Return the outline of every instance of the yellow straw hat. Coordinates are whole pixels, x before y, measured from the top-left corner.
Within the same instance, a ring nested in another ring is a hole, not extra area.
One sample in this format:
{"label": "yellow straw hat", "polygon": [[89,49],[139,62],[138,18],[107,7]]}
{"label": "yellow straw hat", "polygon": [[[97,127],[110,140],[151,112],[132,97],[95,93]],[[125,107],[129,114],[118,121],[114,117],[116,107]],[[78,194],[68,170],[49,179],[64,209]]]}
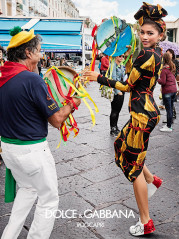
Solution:
{"label": "yellow straw hat", "polygon": [[28,42],[36,36],[34,33],[34,29],[32,29],[28,32],[29,31],[22,31],[22,29],[18,26],[10,30],[10,34],[12,37],[8,46],[7,49],[8,51],[8,49],[17,47],[27,42]]}

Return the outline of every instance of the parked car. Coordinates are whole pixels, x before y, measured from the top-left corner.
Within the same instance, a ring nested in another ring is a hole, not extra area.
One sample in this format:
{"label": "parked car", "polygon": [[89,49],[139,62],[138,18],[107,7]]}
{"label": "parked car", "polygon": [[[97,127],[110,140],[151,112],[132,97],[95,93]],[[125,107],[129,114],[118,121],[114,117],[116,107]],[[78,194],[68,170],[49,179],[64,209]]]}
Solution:
{"label": "parked car", "polygon": [[71,56],[70,60],[74,60],[73,61],[75,65],[77,64],[78,65],[82,65],[82,57],[80,56]]}

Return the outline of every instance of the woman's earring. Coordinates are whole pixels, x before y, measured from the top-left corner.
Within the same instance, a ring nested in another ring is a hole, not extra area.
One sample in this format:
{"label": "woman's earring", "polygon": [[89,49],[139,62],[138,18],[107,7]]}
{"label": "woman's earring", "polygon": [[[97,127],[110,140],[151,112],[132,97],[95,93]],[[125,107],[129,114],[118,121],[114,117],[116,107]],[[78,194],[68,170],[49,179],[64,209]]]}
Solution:
{"label": "woman's earring", "polygon": [[159,47],[159,44],[161,40],[160,38],[157,42],[156,46]]}

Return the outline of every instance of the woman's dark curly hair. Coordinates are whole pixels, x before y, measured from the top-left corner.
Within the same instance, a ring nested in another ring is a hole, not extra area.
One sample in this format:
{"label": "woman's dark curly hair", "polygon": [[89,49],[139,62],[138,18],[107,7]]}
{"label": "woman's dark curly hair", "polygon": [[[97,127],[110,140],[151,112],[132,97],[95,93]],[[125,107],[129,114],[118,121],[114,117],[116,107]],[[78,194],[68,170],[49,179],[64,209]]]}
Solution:
{"label": "woman's dark curly hair", "polygon": [[8,61],[17,62],[20,60],[24,60],[27,59],[26,52],[25,54],[25,49],[27,49],[31,52],[34,52],[35,48],[36,50],[38,45],[41,41],[43,39],[39,36],[41,35],[36,35],[35,37],[28,42],[21,45],[17,47],[11,48],[7,51],[7,57]]}

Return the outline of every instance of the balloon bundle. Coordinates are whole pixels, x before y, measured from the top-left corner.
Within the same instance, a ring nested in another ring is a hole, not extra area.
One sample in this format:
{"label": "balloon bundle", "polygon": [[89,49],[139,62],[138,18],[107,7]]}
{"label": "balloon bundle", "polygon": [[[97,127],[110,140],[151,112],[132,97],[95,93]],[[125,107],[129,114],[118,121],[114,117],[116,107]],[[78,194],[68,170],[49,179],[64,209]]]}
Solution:
{"label": "balloon bundle", "polygon": [[[90,106],[86,100],[87,97],[94,105],[96,113],[97,112],[99,111],[96,105],[91,97],[86,90],[85,90],[80,81],[80,76],[71,68],[66,66],[58,67],[53,66],[44,74],[44,79],[47,85],[49,94],[53,98],[60,108],[69,103],[69,102],[73,103],[74,107],[76,110],[78,109],[75,104],[72,97],[81,98],[89,110],[90,111],[92,120],[93,126],[95,125],[95,116],[93,111]],[[60,142],[57,147],[58,149],[59,145],[60,147],[61,141],[63,141],[65,145],[68,139],[71,131],[75,132],[74,133],[74,137],[78,136],[79,130],[76,120],[71,112],[65,122],[62,123],[60,128],[59,128],[61,136],[61,138]]]}

